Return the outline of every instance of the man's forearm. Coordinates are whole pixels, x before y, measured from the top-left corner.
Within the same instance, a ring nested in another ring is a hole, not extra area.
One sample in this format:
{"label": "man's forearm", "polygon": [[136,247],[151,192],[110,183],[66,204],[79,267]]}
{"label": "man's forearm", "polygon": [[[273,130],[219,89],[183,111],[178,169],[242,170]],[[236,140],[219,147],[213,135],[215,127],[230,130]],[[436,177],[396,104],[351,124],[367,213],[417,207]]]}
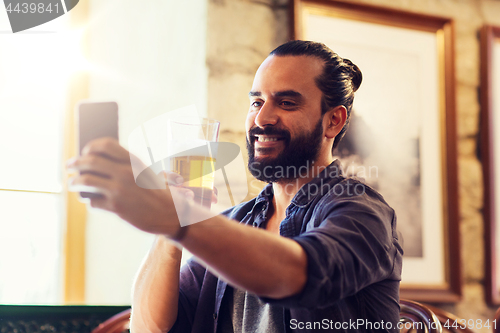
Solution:
{"label": "man's forearm", "polygon": [[175,322],[177,316],[179,291],[179,273],[181,257],[181,250],[174,245],[163,236],[158,236],[151,250],[145,259],[138,273],[134,286],[132,303],[131,332],[136,333],[141,333],[145,332],[158,333],[168,332]]}
{"label": "man's forearm", "polygon": [[[204,221],[190,225],[185,238],[180,243],[199,259],[204,262],[208,269],[220,276],[232,285],[259,295],[272,298],[281,298],[293,295],[301,291],[305,285],[307,277],[307,257],[301,246],[293,240],[259,229],[236,223],[222,216],[216,216]],[[204,210],[193,207],[192,218],[198,221],[203,219]]]}

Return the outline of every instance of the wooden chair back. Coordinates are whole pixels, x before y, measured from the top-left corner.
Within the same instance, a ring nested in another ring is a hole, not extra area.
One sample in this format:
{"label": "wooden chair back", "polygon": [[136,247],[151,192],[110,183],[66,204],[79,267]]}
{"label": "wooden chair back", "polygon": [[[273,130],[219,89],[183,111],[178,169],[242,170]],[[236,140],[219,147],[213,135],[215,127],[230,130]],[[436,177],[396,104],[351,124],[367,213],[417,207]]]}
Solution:
{"label": "wooden chair back", "polygon": [[441,309],[430,306],[428,306],[437,316],[443,328],[443,332],[460,333],[474,333],[474,331],[469,328],[468,322],[448,312]]}
{"label": "wooden chair back", "polygon": [[402,333],[410,332],[423,333],[442,333],[442,327],[438,318],[427,306],[414,301],[400,299],[400,324]]}

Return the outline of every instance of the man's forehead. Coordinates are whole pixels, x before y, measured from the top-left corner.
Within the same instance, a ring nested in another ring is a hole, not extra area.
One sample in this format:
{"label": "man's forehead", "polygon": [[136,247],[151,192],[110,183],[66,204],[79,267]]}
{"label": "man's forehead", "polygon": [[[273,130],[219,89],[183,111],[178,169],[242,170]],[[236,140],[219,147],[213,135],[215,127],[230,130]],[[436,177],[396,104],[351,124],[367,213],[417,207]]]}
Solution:
{"label": "man's forehead", "polygon": [[319,73],[323,72],[324,62],[322,59],[312,56],[308,56],[304,55],[296,56],[289,55],[283,56],[279,56],[271,55],[264,60],[260,66],[258,71],[265,70],[276,71],[283,68],[287,68],[289,71],[296,72],[310,72]]}
{"label": "man's forehead", "polygon": [[253,84],[250,96],[256,96],[252,93],[260,92],[264,90],[274,94],[287,91],[289,92],[294,91],[302,92],[303,89],[312,86],[316,86],[315,81],[316,77],[322,73],[324,64],[322,60],[315,57],[307,56],[269,56],[260,66],[256,74]]}

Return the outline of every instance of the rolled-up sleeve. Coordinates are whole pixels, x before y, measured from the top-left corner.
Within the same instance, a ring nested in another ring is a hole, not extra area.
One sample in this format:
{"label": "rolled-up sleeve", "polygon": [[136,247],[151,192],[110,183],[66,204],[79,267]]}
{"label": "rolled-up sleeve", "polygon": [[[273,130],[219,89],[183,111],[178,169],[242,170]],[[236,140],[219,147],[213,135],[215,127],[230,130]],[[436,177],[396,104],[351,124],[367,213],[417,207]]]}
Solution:
{"label": "rolled-up sleeve", "polygon": [[397,235],[395,229],[395,213],[376,192],[368,191],[362,195],[339,198],[326,197],[318,205],[319,209],[313,216],[306,231],[293,239],[301,245],[307,256],[307,281],[302,291],[298,294],[282,299],[261,298],[263,301],[283,306],[289,308],[299,307],[312,308],[322,308],[330,306],[339,300],[355,294],[365,287],[382,280],[391,278],[396,262],[402,251],[397,242]]}

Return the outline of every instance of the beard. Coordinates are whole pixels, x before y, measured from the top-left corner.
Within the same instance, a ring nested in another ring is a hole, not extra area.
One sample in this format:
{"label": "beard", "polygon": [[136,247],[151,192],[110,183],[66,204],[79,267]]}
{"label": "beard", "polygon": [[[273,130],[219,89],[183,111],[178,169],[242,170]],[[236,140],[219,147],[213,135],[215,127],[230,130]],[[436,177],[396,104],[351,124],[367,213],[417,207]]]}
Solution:
{"label": "beard", "polygon": [[[286,182],[290,180],[298,178],[301,173],[301,169],[307,168],[307,174],[310,165],[317,159],[320,151],[323,136],[322,121],[322,116],[311,133],[304,134],[291,139],[290,132],[284,129],[269,127],[261,128],[255,127],[250,130],[246,139],[248,155],[248,167],[251,174],[257,179],[264,182]],[[284,138],[284,149],[276,157],[268,158],[255,158],[255,135],[276,135]]]}

